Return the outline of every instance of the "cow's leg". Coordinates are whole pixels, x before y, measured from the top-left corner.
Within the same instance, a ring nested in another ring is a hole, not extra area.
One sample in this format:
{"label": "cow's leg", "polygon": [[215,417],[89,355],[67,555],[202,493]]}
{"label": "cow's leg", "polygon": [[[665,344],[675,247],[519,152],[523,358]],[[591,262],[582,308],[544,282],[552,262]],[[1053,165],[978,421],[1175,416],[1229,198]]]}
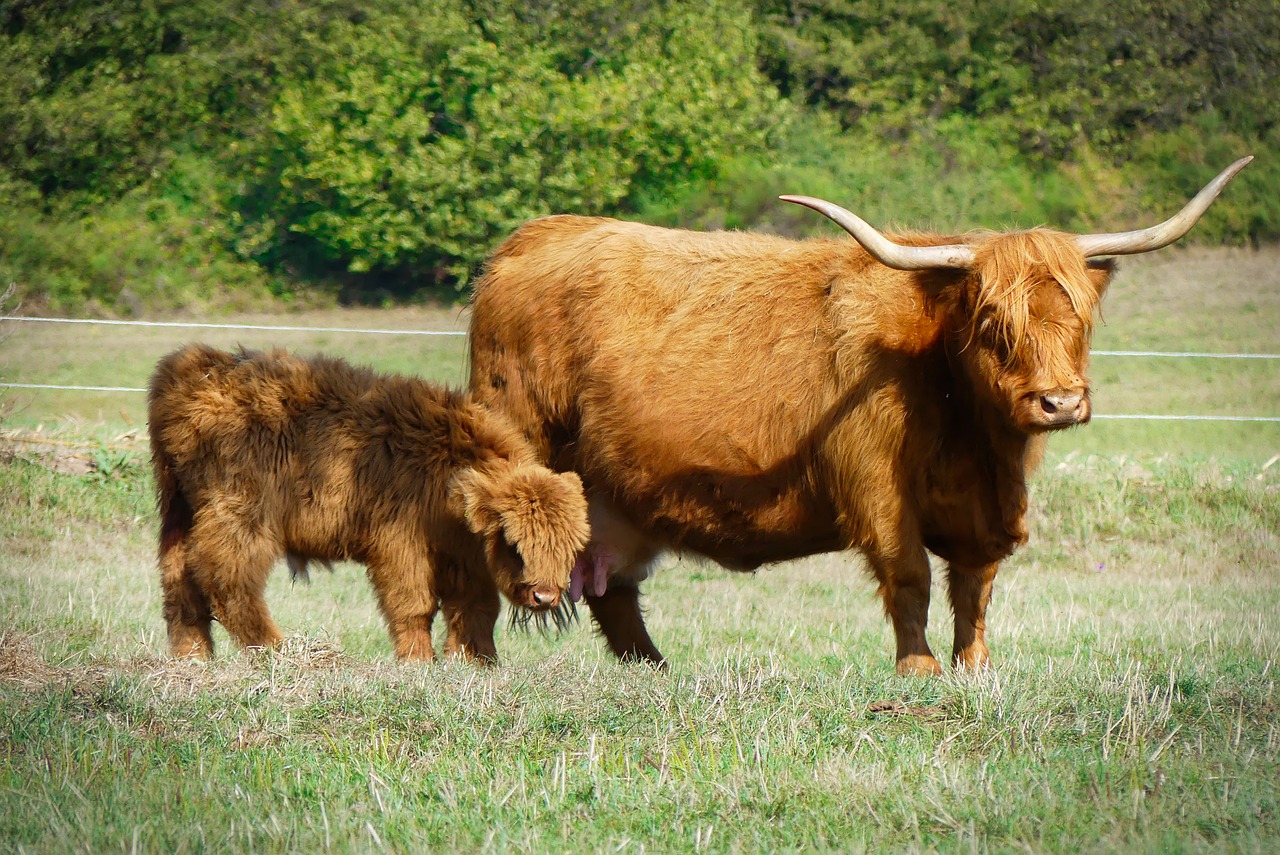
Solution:
{"label": "cow's leg", "polygon": [[593,539],[579,560],[591,564],[591,582],[584,587],[585,599],[597,627],[614,653],[623,661],[638,661],[665,668],[665,660],[649,636],[640,605],[639,584],[651,575],[659,552],[610,502],[598,494],[589,496],[589,518]]}
{"label": "cow's leg", "polygon": [[951,664],[958,668],[978,669],[986,666],[989,661],[988,650],[985,640],[985,613],[991,597],[993,584],[999,565],[994,563],[974,568],[951,564],[948,569],[948,581],[950,598],[954,615],[955,637]]}
{"label": "cow's leg", "polygon": [[439,607],[438,598],[432,586],[432,567],[426,560],[403,562],[371,559],[368,565],[368,576],[374,588],[380,608],[384,615],[397,657],[402,660],[432,661],[435,657],[432,635],[432,625]]}
{"label": "cow's leg", "polygon": [[892,623],[896,639],[896,672],[902,676],[928,676],[942,674],[942,668],[929,647],[926,637],[930,593],[931,575],[928,559],[923,547],[903,549],[893,556],[869,556],[871,565],[880,583],[880,592],[886,612]]}
{"label": "cow's leg", "polygon": [[642,661],[658,667],[665,667],[665,661],[648,634],[639,602],[639,590],[637,586],[628,582],[610,580],[609,586],[602,596],[587,595],[585,598],[595,623],[612,651],[623,661]]}

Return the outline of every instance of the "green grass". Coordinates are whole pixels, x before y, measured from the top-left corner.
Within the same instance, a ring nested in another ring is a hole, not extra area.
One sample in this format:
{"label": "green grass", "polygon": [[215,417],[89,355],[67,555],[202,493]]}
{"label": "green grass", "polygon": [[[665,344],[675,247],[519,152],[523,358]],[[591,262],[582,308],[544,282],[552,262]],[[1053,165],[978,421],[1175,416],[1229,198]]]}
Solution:
{"label": "green grass", "polygon": [[[0,380],[10,383],[145,388],[158,358],[186,343],[199,340],[219,347],[286,348],[308,353],[326,351],[382,370],[417,374],[461,388],[466,382],[466,341],[464,336],[376,335],[369,334],[155,327],[131,327],[25,322],[2,323],[8,338],[0,344]],[[134,392],[101,392],[0,389],[0,399],[7,399],[11,412],[6,423],[27,430],[43,425],[48,429],[69,421],[79,433],[96,427],[102,436],[113,436],[134,427],[145,431],[145,395]],[[407,307],[391,310],[347,309],[315,310],[289,314],[239,314],[211,317],[157,318],[153,320],[317,328],[466,331],[466,320],[462,310]]]}
{"label": "green grass", "polygon": [[[408,849],[728,851],[827,848],[846,850],[1270,851],[1280,844],[1280,704],[1275,671],[1280,648],[1280,473],[1255,467],[1158,461],[1140,465],[1053,460],[1035,484],[1032,540],[1002,571],[989,627],[997,669],[985,675],[909,681],[892,675],[890,632],[857,559],[827,555],[741,576],[692,561],[670,562],[648,587],[647,608],[656,640],[674,663],[669,674],[616,664],[585,625],[553,639],[501,629],[501,666],[483,671],[455,662],[425,667],[396,665],[368,586],[351,564],[298,588],[276,573],[267,598],[291,640],[281,652],[252,658],[227,647],[210,666],[165,660],[153,550],[149,479],[138,460],[103,475],[64,475],[15,458],[0,466],[0,615],[0,841],[10,850],[339,850]],[[944,651],[950,622],[937,591],[931,635]]]}
{"label": "green grass", "polygon": [[[1102,321],[1094,332],[1094,350],[1280,354],[1280,249],[1261,250],[1169,249],[1146,256],[1120,260],[1120,269],[1102,304]],[[1121,357],[1094,356],[1091,371],[1094,414],[1224,415],[1280,417],[1280,360]],[[1111,421],[1099,418],[1086,427],[1052,437],[1049,447],[1059,453],[1172,455],[1245,459],[1261,462],[1280,452],[1280,422],[1221,422]]]}

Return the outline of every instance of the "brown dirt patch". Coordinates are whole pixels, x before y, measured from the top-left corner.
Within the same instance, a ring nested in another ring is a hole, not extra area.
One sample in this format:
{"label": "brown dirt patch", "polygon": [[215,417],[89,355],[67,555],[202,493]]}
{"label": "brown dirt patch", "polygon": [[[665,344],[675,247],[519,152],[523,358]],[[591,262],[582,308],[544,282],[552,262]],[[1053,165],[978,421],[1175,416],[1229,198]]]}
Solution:
{"label": "brown dirt patch", "polygon": [[873,715],[896,716],[906,716],[924,719],[937,719],[945,716],[945,710],[936,706],[921,706],[909,705],[897,700],[884,700],[872,702],[868,706],[868,713]]}

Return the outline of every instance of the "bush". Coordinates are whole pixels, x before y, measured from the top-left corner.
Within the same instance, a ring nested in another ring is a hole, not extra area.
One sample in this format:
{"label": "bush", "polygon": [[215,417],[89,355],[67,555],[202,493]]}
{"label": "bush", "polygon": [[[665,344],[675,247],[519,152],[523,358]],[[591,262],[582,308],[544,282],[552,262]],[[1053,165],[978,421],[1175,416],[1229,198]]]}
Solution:
{"label": "bush", "polygon": [[1263,138],[1251,137],[1230,130],[1216,113],[1209,112],[1176,130],[1147,136],[1135,141],[1130,159],[1124,169],[1134,187],[1142,188],[1136,196],[1142,210],[1157,213],[1159,218],[1170,215],[1224,167],[1246,153],[1256,156],[1253,162],[1235,178],[1192,233],[1195,240],[1206,243],[1255,244],[1280,240],[1280,127],[1274,128]]}
{"label": "bush", "polygon": [[267,294],[361,300],[418,294],[454,298],[492,246],[526,219],[554,212],[625,215],[700,226],[763,227],[793,233],[830,228],[818,216],[775,200],[784,191],[826,196],[881,224],[945,230],[1046,224],[1073,230],[1128,228],[1170,211],[1241,152],[1259,155],[1195,231],[1193,239],[1239,243],[1280,238],[1280,116],[1271,103],[1280,84],[1280,0],[1181,5],[1130,0],[998,0],[994,3],[863,0],[591,0],[555,4],[510,0],[201,0],[183,4],[16,1],[0,6],[0,193],[0,274],[19,283],[28,302],[63,309],[252,302]]}
{"label": "bush", "polygon": [[257,265],[236,259],[224,249],[223,232],[210,199],[190,196],[192,189],[208,194],[211,182],[206,165],[189,158],[179,159],[169,173],[164,196],[152,189],[133,191],[116,201],[81,212],[57,209],[47,214],[28,193],[22,203],[0,207],[0,282],[15,282],[27,310],[59,312],[115,312],[128,314],[150,309],[201,306],[246,307],[288,294],[283,281],[266,275]]}
{"label": "bush", "polygon": [[[270,118],[270,131],[239,200],[240,251],[269,264],[291,263],[406,278],[421,284],[461,283],[498,241],[525,220],[554,212],[605,213],[624,210],[648,189],[712,174],[730,151],[758,149],[781,115],[778,99],[751,69],[754,55],[749,22],[742,9],[720,4],[650,6],[629,26],[630,42],[607,61],[574,65],[563,49],[537,40],[493,42],[459,3],[440,2],[428,21],[410,4],[388,4],[358,23],[338,22],[314,36],[326,64],[316,80],[292,80],[284,86]],[[489,28],[515,26],[499,17]]]}
{"label": "bush", "polygon": [[980,119],[1016,138],[1022,155],[1054,164],[1083,145],[1123,153],[1134,135],[1172,130],[1204,110],[1215,109],[1237,131],[1255,136],[1267,134],[1280,119],[1273,102],[1280,80],[1280,0],[1239,0],[1194,4],[1161,0],[1002,0],[940,4],[926,0],[807,0],[756,0],[761,22],[764,65],[783,91],[832,111],[846,128],[886,131],[901,139],[924,122],[959,116]]}

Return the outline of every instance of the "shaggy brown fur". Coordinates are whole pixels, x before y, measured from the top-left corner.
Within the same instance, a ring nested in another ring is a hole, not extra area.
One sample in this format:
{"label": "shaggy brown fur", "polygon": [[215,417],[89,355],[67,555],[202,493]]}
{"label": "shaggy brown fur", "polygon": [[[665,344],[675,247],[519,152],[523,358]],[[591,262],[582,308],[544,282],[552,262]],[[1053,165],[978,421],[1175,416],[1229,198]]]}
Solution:
{"label": "shaggy brown fur", "polygon": [[938,673],[939,666],[924,637],[931,579],[927,550],[945,558],[955,623],[953,662],[964,667],[986,664],[985,613],[999,563],[1027,538],[1025,477],[1041,458],[1047,431],[1089,421],[1087,359],[1093,312],[1110,278],[1111,264],[1087,262],[1070,236],[1048,230],[955,237],[912,235],[899,240],[916,246],[969,242],[976,252],[973,268],[905,272],[882,266],[852,239],[793,241],[752,233],[691,233],[605,219],[561,216],[529,222],[496,251],[475,290],[471,335],[471,388],[477,399],[504,412],[523,429],[552,469],[578,471],[586,483],[593,530],[587,561],[574,572],[600,629],[617,655],[662,662],[640,616],[637,587],[662,549],[696,552],[739,571],[818,552],[855,548],[866,555],[895,631],[899,673]]}
{"label": "shaggy brown fur", "polygon": [[499,610],[499,590],[521,608],[542,610],[556,607],[588,534],[585,499],[577,475],[553,473],[538,464],[534,450],[509,423],[466,397],[411,378],[380,375],[333,358],[300,358],[280,351],[229,353],[194,344],[162,359],[149,389],[149,424],[161,519],[159,559],[171,651],[175,656],[211,656],[210,619],[217,619],[245,647],[271,646],[282,639],[262,597],[267,577],[277,559],[288,555],[291,571],[305,575],[305,561],[347,559],[365,563],[400,658],[433,659],[431,627],[437,609],[444,612],[448,630],[445,651],[487,660],[495,657],[493,630]]}

